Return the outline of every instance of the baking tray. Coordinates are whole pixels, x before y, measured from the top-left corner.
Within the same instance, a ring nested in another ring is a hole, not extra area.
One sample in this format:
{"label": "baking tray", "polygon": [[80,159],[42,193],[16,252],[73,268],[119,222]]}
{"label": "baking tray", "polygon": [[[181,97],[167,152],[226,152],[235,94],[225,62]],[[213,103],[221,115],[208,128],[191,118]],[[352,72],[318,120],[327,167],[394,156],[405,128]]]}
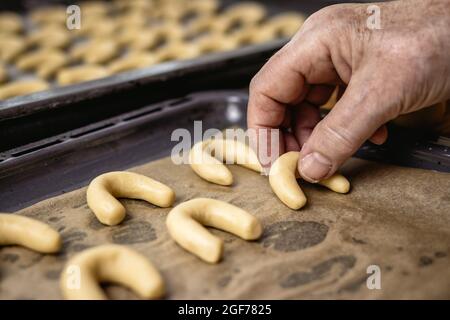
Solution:
{"label": "baking tray", "polygon": [[[199,58],[187,61],[175,61],[158,65],[152,67],[124,73],[106,78],[65,87],[58,87],[26,96],[18,97],[0,102],[0,119],[6,119],[22,116],[43,110],[59,108],[84,100],[89,100],[98,97],[146,85],[151,86],[159,81],[169,81],[180,76],[200,72],[211,67],[211,65],[225,63],[230,60],[245,59],[250,55],[277,50],[288,40],[274,41],[262,46],[251,46],[233,51],[203,56]],[[298,10],[308,15],[327,5],[340,2],[319,0],[313,1],[292,1],[288,0],[274,1],[260,0],[268,9],[270,15],[289,10]],[[54,1],[44,0],[40,1],[26,0],[19,1],[0,1],[0,10],[11,10],[21,13],[49,4],[73,4],[73,1]],[[233,0],[221,0],[225,7],[239,1]]]}
{"label": "baking tray", "polygon": [[[220,130],[231,127],[246,127],[246,112],[248,97],[246,91],[215,91],[195,94],[154,104],[74,130],[21,147],[0,153],[0,212],[11,212],[31,205],[41,200],[73,190],[86,185],[94,177],[102,173],[114,170],[122,170],[170,155],[172,149],[179,141],[171,141],[171,134],[175,129],[186,128],[193,136],[194,120],[202,120],[202,129],[216,128]],[[409,133],[396,128],[390,135],[388,142],[382,147],[367,143],[357,152],[356,156],[368,159],[436,170],[450,172],[450,141],[431,141],[429,137],[410,137]]]}
{"label": "baking tray", "polygon": [[12,104],[13,100],[7,101],[8,106],[0,107],[0,145],[0,152],[46,138],[133,110],[158,102],[182,97],[192,92],[222,89],[234,89],[247,87],[252,77],[284,41],[280,40],[275,43],[260,45],[257,49],[253,47],[244,48],[234,53],[214,55],[208,56],[201,60],[160,65],[148,70],[142,70],[96,81],[107,86],[100,88],[95,83],[85,83],[71,87],[61,88],[54,92],[49,91],[35,94],[47,101],[33,99],[34,96],[19,98],[18,104]]}

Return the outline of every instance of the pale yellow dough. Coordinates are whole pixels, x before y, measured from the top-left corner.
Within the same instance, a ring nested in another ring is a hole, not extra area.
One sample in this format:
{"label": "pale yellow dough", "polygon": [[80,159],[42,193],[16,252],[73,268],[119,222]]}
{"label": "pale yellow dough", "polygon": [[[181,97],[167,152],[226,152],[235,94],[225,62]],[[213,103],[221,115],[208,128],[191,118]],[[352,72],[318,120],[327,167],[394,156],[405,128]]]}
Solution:
{"label": "pale yellow dough", "polygon": [[42,222],[26,217],[13,214],[0,214],[0,246],[13,245],[19,245],[41,253],[55,253],[60,250],[62,243],[61,237],[59,233],[48,225]]}
{"label": "pale yellow dough", "polygon": [[184,11],[185,14],[196,13],[200,15],[208,15],[215,14],[220,6],[220,1],[216,0],[196,0],[192,1],[186,1],[186,7]]}
{"label": "pale yellow dough", "polygon": [[191,150],[189,156],[190,165],[196,174],[208,181],[217,184],[227,186],[233,184],[233,177],[230,171],[223,163],[232,164],[236,164],[257,172],[262,172],[262,168],[255,152],[250,147],[243,143],[235,140],[217,139],[209,139],[211,140],[201,141],[195,144]]}
{"label": "pale yellow dough", "polygon": [[49,84],[42,80],[19,80],[17,81],[8,83],[0,87],[0,100],[4,100],[18,96],[26,95],[45,90],[49,88]]}
{"label": "pale yellow dough", "polygon": [[252,25],[241,29],[233,33],[229,37],[234,41],[240,46],[263,43],[270,41],[277,37],[275,29],[267,25],[261,25],[263,26],[256,25]]}
{"label": "pale yellow dough", "polygon": [[1,13],[0,14],[0,33],[9,33],[13,34],[22,32],[23,30],[23,24],[21,16],[16,13],[12,12],[3,12]]}
{"label": "pale yellow dough", "polygon": [[140,28],[145,28],[148,23],[150,19],[144,12],[136,10],[133,10],[126,12],[119,16],[115,18],[115,22],[116,22],[118,28],[121,29],[127,30],[128,29],[133,29],[137,30]]}
{"label": "pale yellow dough", "polygon": [[114,74],[131,70],[143,68],[148,67],[157,63],[157,59],[153,54],[147,53],[136,52],[136,53],[131,54],[122,58],[112,61],[108,67],[109,71]]}
{"label": "pale yellow dough", "polygon": [[0,61],[7,63],[12,61],[18,57],[22,53],[27,49],[27,43],[24,38],[16,36],[0,34]]}
{"label": "pale yellow dough", "polygon": [[219,200],[204,198],[197,198],[180,204],[171,210],[167,218],[166,223],[169,233],[172,237],[181,247],[194,254],[203,260],[210,263],[216,263],[220,260],[223,250],[223,241],[219,238],[211,234],[204,226],[209,226],[229,232],[238,236],[245,240],[254,240],[259,238],[263,232],[263,228],[260,222],[255,217],[243,210],[235,206]]}
{"label": "pale yellow dough", "polygon": [[292,37],[300,28],[303,24],[306,19],[304,15],[294,12],[287,12],[275,16],[269,19],[266,25],[273,29],[277,35],[284,37]]}
{"label": "pale yellow dough", "polygon": [[98,1],[92,0],[94,1],[84,1],[80,3],[80,8],[83,15],[90,17],[95,17],[99,19],[103,19],[104,17],[108,15],[111,9],[111,5],[107,2],[103,1]]}
{"label": "pale yellow dough", "polygon": [[[180,26],[174,23],[166,22],[160,25],[145,28],[133,27],[123,30],[119,36],[119,42],[123,45],[128,45],[131,50],[148,50],[153,49],[162,42],[164,42],[169,45],[176,43],[181,43],[183,35],[183,31]],[[177,53],[181,56],[183,52]],[[184,50],[179,46],[180,51]]]}
{"label": "pale yellow dough", "polygon": [[[114,19],[103,17],[100,18],[96,16],[87,16],[82,20],[81,29],[76,29],[71,31],[77,36],[83,36],[92,38],[103,39],[115,39],[115,32],[118,30],[119,26]],[[99,19],[101,19],[101,23],[99,23]]]}
{"label": "pale yellow dough", "polygon": [[182,23],[184,18],[191,16],[196,17],[207,15],[213,15],[218,9],[220,5],[220,2],[216,0],[193,0],[191,1],[163,1],[162,4],[158,4],[160,11],[160,15],[166,19],[174,21],[178,23]]}
{"label": "pale yellow dough", "polygon": [[213,16],[207,15],[198,18],[190,22],[185,28],[185,35],[187,38],[196,36],[200,34],[207,33],[215,33],[220,35],[224,35],[225,31],[229,27],[228,20],[222,17],[218,16]]}
{"label": "pale yellow dough", "polygon": [[111,75],[110,71],[106,68],[101,66],[95,65],[82,65],[80,66],[71,67],[60,70],[57,75],[57,80],[58,84],[63,85],[68,85],[75,84],[87,81],[90,81],[106,77]]}
{"label": "pale yellow dough", "polygon": [[173,60],[184,60],[193,59],[201,55],[200,49],[196,45],[189,43],[178,42],[174,41],[174,42],[155,51],[156,59],[160,62],[165,62]]}
{"label": "pale yellow dough", "polygon": [[120,284],[133,290],[141,297],[145,299],[156,299],[160,298],[164,295],[165,289],[163,278],[158,271],[146,257],[126,247],[117,245],[104,245],[89,249],[77,254],[68,261],[61,275],[60,285],[64,298],[70,300],[102,300],[107,298],[99,283],[107,282],[111,282]]}
{"label": "pale yellow dough", "polygon": [[95,39],[83,44],[77,46],[72,49],[70,53],[71,58],[77,61],[81,60],[88,64],[100,64],[109,61],[118,55],[120,49],[118,45],[115,41],[111,40],[101,40]]}
{"label": "pale yellow dough", "polygon": [[116,198],[128,198],[144,200],[160,207],[169,207],[175,202],[175,194],[173,190],[167,186],[157,181],[145,176],[139,174],[128,172],[109,172],[96,177],[89,185],[87,192],[87,204],[102,224],[113,226],[121,223],[125,217],[126,209]]}
{"label": "pale yellow dough", "polygon": [[36,70],[36,74],[40,77],[45,79],[53,77],[53,76],[59,69],[63,67],[69,62],[67,56],[62,52],[58,50],[54,49],[42,49],[26,54],[22,55],[16,62],[16,66],[20,69],[25,71],[32,70]]}
{"label": "pale yellow dough", "polygon": [[198,46],[198,47],[202,54],[207,53],[219,52],[226,51],[230,51],[238,48],[239,44],[234,38],[225,36],[219,33],[211,33],[201,38],[195,42]]}
{"label": "pale yellow dough", "polygon": [[35,46],[39,48],[65,48],[70,44],[71,40],[71,35],[69,31],[63,27],[47,26],[43,27],[32,33],[27,37],[27,46],[31,47]]}
{"label": "pale yellow dough", "polygon": [[255,24],[259,22],[267,16],[267,12],[264,6],[256,2],[247,2],[243,1],[228,7],[222,15],[228,22],[228,26],[231,27],[236,23],[249,24]]}
{"label": "pale yellow dough", "polygon": [[[116,0],[114,1],[113,2],[114,6],[117,12],[123,12],[127,13],[130,12],[138,12],[151,16],[152,11],[156,10],[155,6],[156,2],[155,1],[143,0]],[[162,2],[163,5],[167,0]],[[158,6],[159,8],[159,3]]]}
{"label": "pale yellow dough", "polygon": [[[269,176],[269,180],[271,187],[274,192],[283,203],[290,208],[295,210],[299,209],[305,205],[307,200],[296,179],[299,177],[297,166],[300,153],[292,151],[284,154],[275,161],[270,170]],[[335,174],[327,179],[321,181],[318,183],[338,193],[347,193],[350,189],[350,183],[345,177],[339,174]]]}

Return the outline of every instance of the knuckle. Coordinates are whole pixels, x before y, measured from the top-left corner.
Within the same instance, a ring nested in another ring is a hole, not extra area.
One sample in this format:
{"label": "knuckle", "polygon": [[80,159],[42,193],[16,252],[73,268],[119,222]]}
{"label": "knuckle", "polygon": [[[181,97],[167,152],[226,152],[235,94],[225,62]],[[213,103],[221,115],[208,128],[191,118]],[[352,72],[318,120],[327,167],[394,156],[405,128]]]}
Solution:
{"label": "knuckle", "polygon": [[300,38],[308,38],[315,39],[319,38],[328,41],[335,40],[341,37],[340,35],[344,36],[356,25],[360,24],[355,22],[358,20],[355,16],[355,7],[352,5],[337,4],[335,5],[328,6],[316,12],[309,16],[298,33]]}
{"label": "knuckle", "polygon": [[260,77],[258,72],[251,80],[249,86],[249,87],[250,92],[257,92],[259,89],[260,85]]}
{"label": "knuckle", "polygon": [[329,6],[317,11],[311,15],[306,19],[305,23],[307,26],[311,26],[319,24],[322,25],[328,22],[330,16],[332,11],[334,11],[335,10],[331,7],[333,6]]}
{"label": "knuckle", "polygon": [[271,75],[273,71],[273,64],[275,63],[279,53],[277,52],[261,69],[251,80],[249,85],[249,89],[252,94],[257,93],[264,94],[268,94],[270,90],[271,79],[272,77]]}
{"label": "knuckle", "polygon": [[336,5],[332,5],[325,7],[309,16],[305,23],[306,25],[310,26],[314,26],[323,27],[324,25],[328,25],[332,22],[341,17],[345,15],[347,11],[343,5],[338,4]]}

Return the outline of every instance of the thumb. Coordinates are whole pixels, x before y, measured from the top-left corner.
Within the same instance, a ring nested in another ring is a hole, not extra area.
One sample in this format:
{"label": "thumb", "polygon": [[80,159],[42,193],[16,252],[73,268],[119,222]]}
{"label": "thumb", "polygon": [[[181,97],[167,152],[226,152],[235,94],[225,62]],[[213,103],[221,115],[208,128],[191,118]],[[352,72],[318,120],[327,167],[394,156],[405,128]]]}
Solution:
{"label": "thumb", "polygon": [[395,116],[389,111],[396,108],[390,108],[391,103],[382,103],[383,98],[380,98],[380,94],[369,88],[377,88],[377,86],[371,85],[364,81],[357,81],[354,76],[350,82],[344,94],[327,116],[317,124],[308,140],[302,148],[298,165],[299,172],[304,179],[311,182],[316,182],[329,177],[342,165],[344,161],[351,157],[365,141],[369,139],[379,128],[389,120]]}

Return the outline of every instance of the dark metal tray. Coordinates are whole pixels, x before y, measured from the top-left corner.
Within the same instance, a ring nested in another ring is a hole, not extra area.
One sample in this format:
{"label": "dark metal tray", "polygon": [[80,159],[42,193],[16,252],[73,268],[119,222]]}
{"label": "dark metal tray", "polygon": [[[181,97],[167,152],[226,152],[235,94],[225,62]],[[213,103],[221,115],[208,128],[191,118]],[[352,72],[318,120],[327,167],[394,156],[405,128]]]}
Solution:
{"label": "dark metal tray", "polygon": [[194,120],[202,120],[204,129],[211,128],[223,129],[232,126],[246,127],[245,113],[247,101],[247,94],[240,92],[214,92],[216,93],[195,94],[179,99],[155,104],[78,129],[0,154],[0,211],[8,212],[25,207],[44,199],[84,186],[94,177],[103,172],[125,169],[170,155],[171,148],[178,142],[171,142],[171,133],[178,128],[187,128],[192,134]]}
{"label": "dark metal tray", "polygon": [[[149,105],[141,109],[132,111],[24,146],[0,153],[0,211],[9,212],[31,205],[41,200],[67,192],[86,185],[94,177],[101,173],[113,170],[122,170],[170,155],[170,151],[178,141],[171,141],[171,134],[175,129],[184,128],[193,134],[194,120],[202,120],[203,131],[210,128],[224,129],[231,127],[246,127],[246,109],[249,95],[243,91],[218,91],[188,95],[182,98]],[[368,159],[410,166],[450,172],[450,140],[432,140],[428,137],[411,136],[409,132],[393,129],[388,142],[380,147],[368,143],[357,152],[356,156]]]}

